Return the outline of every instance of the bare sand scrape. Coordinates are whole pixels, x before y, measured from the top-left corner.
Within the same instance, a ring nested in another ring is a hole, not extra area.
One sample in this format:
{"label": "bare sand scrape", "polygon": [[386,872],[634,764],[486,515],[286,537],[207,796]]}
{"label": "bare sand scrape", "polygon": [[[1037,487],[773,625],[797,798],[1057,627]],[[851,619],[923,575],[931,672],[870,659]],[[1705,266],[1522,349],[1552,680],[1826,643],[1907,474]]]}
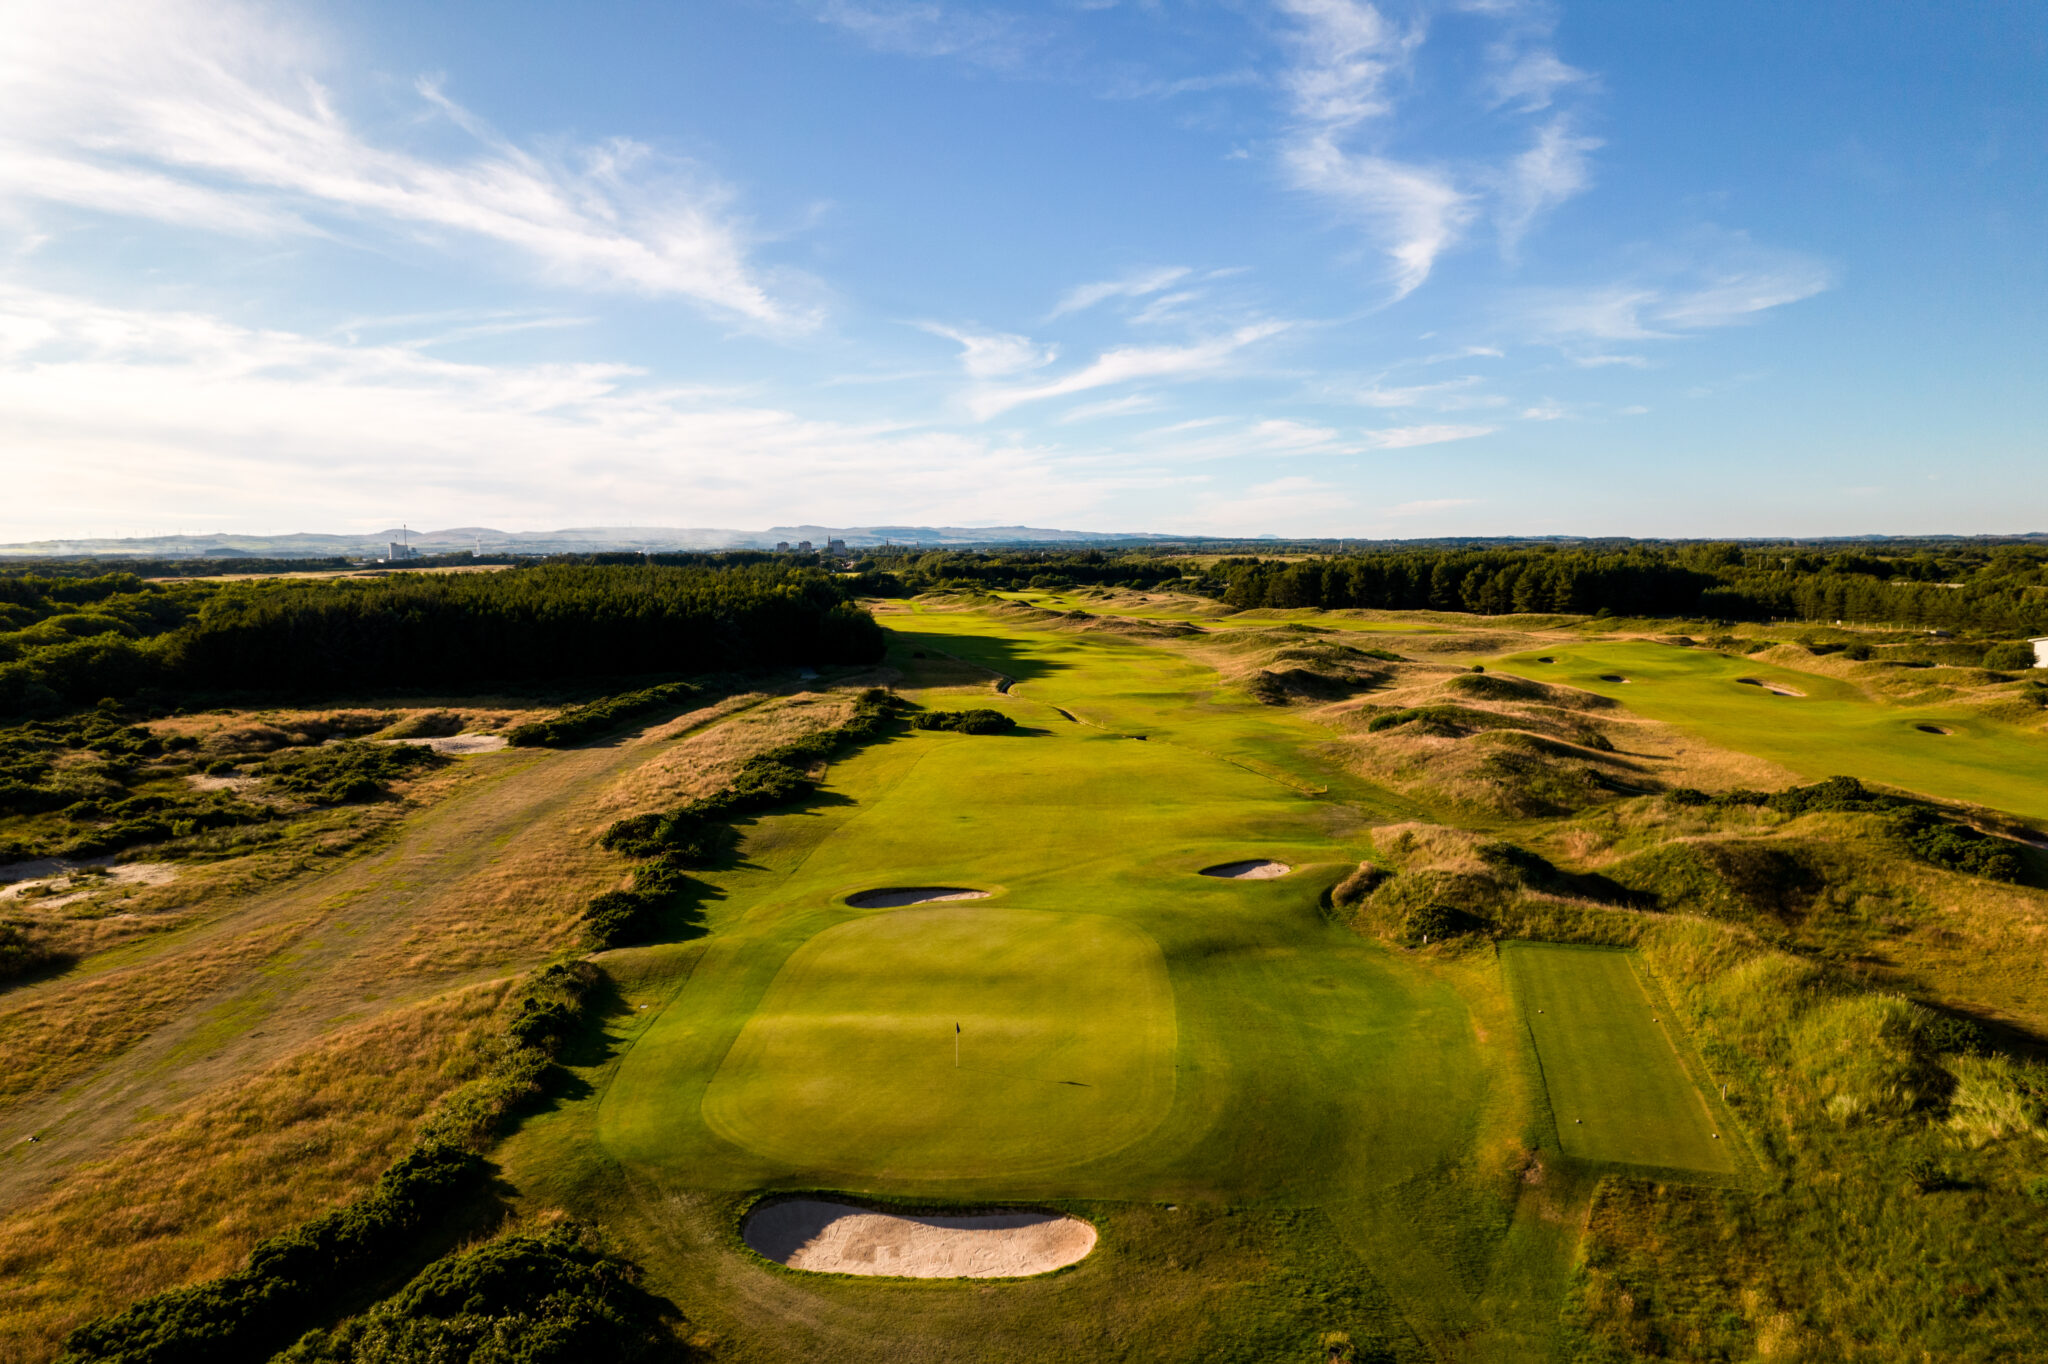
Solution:
{"label": "bare sand scrape", "polygon": [[0,900],[30,900],[40,909],[52,909],[68,905],[103,890],[125,887],[158,886],[168,884],[178,876],[176,866],[162,862],[114,864],[110,858],[96,858],[73,864],[54,859],[12,864],[0,869]]}
{"label": "bare sand scrape", "polygon": [[741,1232],[747,1245],[764,1257],[794,1269],[869,1276],[924,1278],[1010,1278],[1043,1274],[1074,1264],[1092,1252],[1098,1238],[1095,1228],[1083,1220],[1055,1213],[1019,1212],[950,1216],[887,1213],[844,1203],[811,1199],[787,1199],[759,1204],[747,1217]]}
{"label": "bare sand scrape", "polygon": [[509,740],[503,735],[487,735],[466,733],[450,736],[401,738],[377,741],[383,743],[426,747],[438,753],[453,755],[461,755],[499,751],[507,747]]}
{"label": "bare sand scrape", "polygon": [[962,888],[938,887],[919,887],[915,888],[885,888],[858,893],[847,898],[847,905],[858,909],[877,908],[896,908],[927,903],[988,899],[991,892]]}
{"label": "bare sand scrape", "polygon": [[1293,869],[1289,864],[1265,859],[1253,859],[1222,864],[1202,869],[1200,875],[1229,879],[1269,880],[1285,876]]}

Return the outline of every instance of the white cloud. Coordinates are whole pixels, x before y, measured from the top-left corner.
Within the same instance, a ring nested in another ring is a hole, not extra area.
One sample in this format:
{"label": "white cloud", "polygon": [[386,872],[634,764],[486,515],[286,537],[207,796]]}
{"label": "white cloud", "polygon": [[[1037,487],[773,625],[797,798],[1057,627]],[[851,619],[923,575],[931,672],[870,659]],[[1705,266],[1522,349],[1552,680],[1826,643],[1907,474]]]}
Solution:
{"label": "white cloud", "polygon": [[1330,135],[1320,134],[1297,140],[1284,154],[1295,185],[1325,196],[1374,233],[1393,265],[1390,281],[1395,298],[1404,297],[1426,281],[1438,256],[1459,237],[1475,213],[1469,196],[1455,187],[1445,173],[1381,157],[1345,151]]}
{"label": "white cloud", "polygon": [[1446,424],[1425,424],[1364,432],[1365,443],[1376,449],[1402,449],[1471,439],[1493,434],[1497,428],[1486,426]]}
{"label": "white cloud", "polygon": [[939,3],[934,0],[827,0],[814,8],[818,19],[855,37],[878,52],[930,58],[954,57],[993,67],[1006,68],[1016,66],[1043,37],[1014,16],[984,7]]}
{"label": "white cloud", "polygon": [[1572,413],[1563,405],[1546,398],[1543,402],[1525,409],[1519,414],[1522,420],[1539,421],[1551,421],[1567,419]]}
{"label": "white cloud", "polygon": [[1265,322],[1243,326],[1229,333],[1185,346],[1124,347],[1107,351],[1083,369],[1056,380],[1036,386],[985,389],[969,397],[970,407],[983,420],[1020,405],[1140,379],[1181,379],[1222,370],[1246,347],[1286,330],[1288,323]]}
{"label": "white cloud", "polygon": [[1069,409],[1057,419],[1060,424],[1071,424],[1155,411],[1164,405],[1163,400],[1155,394],[1134,394],[1119,398],[1077,405]]}
{"label": "white cloud", "polygon": [[1282,0],[1279,7],[1299,22],[1292,36],[1301,58],[1283,79],[1299,119],[1325,129],[1346,129],[1392,111],[1386,86],[1402,69],[1424,35],[1419,27],[1404,30],[1393,25],[1372,5],[1349,0]]}
{"label": "white cloud", "polygon": [[1534,144],[1511,162],[1500,188],[1497,218],[1503,252],[1511,257],[1537,216],[1585,190],[1591,179],[1586,154],[1603,145],[1600,139],[1574,135],[1566,118],[1556,118],[1540,131]]}
{"label": "white cloud", "polygon": [[1472,389],[1483,382],[1479,376],[1469,375],[1434,383],[1392,387],[1375,384],[1343,394],[1350,401],[1373,408],[1396,409],[1425,406],[1440,410],[1450,410],[1503,405],[1506,400],[1497,395],[1474,393]]}
{"label": "white cloud", "polygon": [[1040,347],[1025,336],[1006,333],[977,334],[935,323],[919,323],[920,329],[954,341],[962,347],[962,365],[968,375],[975,378],[995,378],[1041,367],[1051,362],[1057,355],[1057,347]]}
{"label": "white cloud", "polygon": [[1518,51],[1504,44],[1498,51],[1500,62],[1490,82],[1492,101],[1498,105],[1510,105],[1526,111],[1540,110],[1551,105],[1559,91],[1571,86],[1592,83],[1591,75],[1565,63],[1547,48]]}
{"label": "white cloud", "polygon": [[1186,267],[1159,267],[1136,271],[1114,279],[1093,282],[1075,287],[1062,297],[1049,315],[1049,319],[1088,309],[1107,300],[1120,297],[1137,298],[1160,292],[1193,273]]}
{"label": "white cloud", "polygon": [[406,345],[362,345],[236,325],[205,314],[138,311],[0,285],[0,412],[6,412],[9,494],[0,514],[0,539],[25,539],[56,533],[151,533],[176,528],[301,529],[309,515],[328,526],[429,522],[535,528],[573,524],[767,525],[806,519],[972,521],[994,506],[1023,519],[1070,517],[1130,480],[1059,450],[920,426],[819,420],[766,403],[656,382],[633,367],[613,364],[478,364],[447,361]]}
{"label": "white cloud", "polygon": [[[1714,233],[1702,238],[1718,247],[1700,259],[1643,272],[1637,280],[1578,291],[1550,291],[1529,295],[1525,308],[1527,323],[1538,337],[1552,341],[1634,341],[1668,339],[1698,331],[1747,323],[1765,311],[1817,295],[1833,285],[1833,272],[1825,263],[1799,254],[1755,248],[1739,234]],[[1591,355],[1580,364],[1640,364],[1640,357]]]}
{"label": "white cloud", "polygon": [[365,138],[337,109],[304,42],[262,10],[189,0],[83,0],[78,4],[13,6],[0,53],[0,197],[18,203],[45,201],[235,235],[358,234],[367,224],[417,235],[443,233],[495,242],[532,261],[553,281],[684,297],[755,322],[786,325],[806,320],[802,310],[772,293],[731,210],[731,192],[687,165],[667,161],[646,146],[621,138],[548,156],[513,145],[427,82],[418,87],[423,104],[469,135],[476,149],[464,159],[435,159]]}

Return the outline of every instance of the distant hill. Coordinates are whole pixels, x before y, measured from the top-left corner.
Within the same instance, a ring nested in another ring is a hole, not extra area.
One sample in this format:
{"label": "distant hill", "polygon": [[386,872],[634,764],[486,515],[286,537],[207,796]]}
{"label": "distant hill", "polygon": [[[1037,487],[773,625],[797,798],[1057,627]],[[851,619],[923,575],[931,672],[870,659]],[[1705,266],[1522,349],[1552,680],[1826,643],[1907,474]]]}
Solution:
{"label": "distant hill", "polygon": [[307,532],[277,535],[210,534],[119,538],[60,539],[0,544],[0,555],[28,557],[102,556],[132,558],[261,557],[270,558],[383,557],[392,542],[404,542],[426,555],[470,550],[485,554],[540,554],[616,551],[675,551],[773,548],[777,543],[809,541],[821,549],[834,537],[854,547],[896,544],[943,546],[1176,543],[1188,537],[1025,527],[948,527],[904,526],[836,527],[805,525],[773,527],[763,531],[685,527],[589,527],[542,531],[508,532],[485,527],[460,527],[428,531],[387,530],[349,535]]}

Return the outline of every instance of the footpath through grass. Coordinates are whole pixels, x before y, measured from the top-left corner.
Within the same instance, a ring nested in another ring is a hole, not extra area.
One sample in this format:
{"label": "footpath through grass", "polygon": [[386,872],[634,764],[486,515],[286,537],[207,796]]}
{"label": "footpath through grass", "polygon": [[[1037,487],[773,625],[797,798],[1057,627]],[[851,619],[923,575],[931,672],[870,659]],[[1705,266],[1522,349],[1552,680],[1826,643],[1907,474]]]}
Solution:
{"label": "footpath through grass", "polygon": [[[1646,717],[1685,728],[1712,742],[1776,762],[1813,779],[1842,774],[1939,798],[1978,804],[2032,819],[2048,821],[2048,737],[1953,708],[1879,704],[1848,682],[1697,649],[1630,641],[1524,652],[1488,664],[1496,670],[1545,682],[1562,683],[1615,698]],[[1805,694],[1791,697],[1739,680],[1745,677]],[[1931,734],[1921,725],[1949,731]]]}
{"label": "footpath through grass", "polygon": [[1575,1159],[1729,1175],[1739,1171],[1738,1140],[1733,1130],[1723,1134],[1682,1061],[1676,1044],[1677,1020],[1652,1002],[1627,951],[1516,941],[1501,946],[1501,960],[1538,1054],[1561,1149]]}

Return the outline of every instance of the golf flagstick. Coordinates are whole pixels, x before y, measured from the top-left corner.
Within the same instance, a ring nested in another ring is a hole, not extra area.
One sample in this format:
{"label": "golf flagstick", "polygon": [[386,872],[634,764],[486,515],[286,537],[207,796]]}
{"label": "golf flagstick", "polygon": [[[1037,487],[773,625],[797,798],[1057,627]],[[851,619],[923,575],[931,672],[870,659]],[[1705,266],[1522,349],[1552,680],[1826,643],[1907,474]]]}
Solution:
{"label": "golf flagstick", "polygon": [[959,1068],[961,1025],[956,1021],[955,1050],[955,1068]]}

